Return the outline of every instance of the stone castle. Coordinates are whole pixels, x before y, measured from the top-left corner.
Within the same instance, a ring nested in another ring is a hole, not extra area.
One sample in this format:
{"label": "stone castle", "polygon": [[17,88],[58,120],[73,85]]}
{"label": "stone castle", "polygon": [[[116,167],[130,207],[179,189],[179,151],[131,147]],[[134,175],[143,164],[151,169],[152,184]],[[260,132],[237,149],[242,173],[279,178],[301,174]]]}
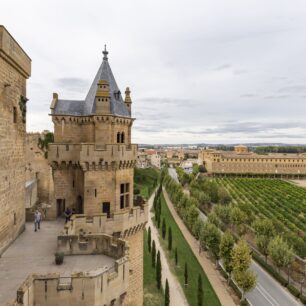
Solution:
{"label": "stone castle", "polygon": [[55,251],[65,253],[66,269],[73,266],[70,261],[79,260],[82,267],[88,266],[92,262],[98,262],[92,270],[65,271],[65,276],[53,264],[31,272],[17,291],[17,300],[7,305],[42,306],[67,305],[79,306],[118,305],[141,306],[143,302],[143,230],[147,220],[147,204],[134,205],[133,179],[137,156],[137,145],[131,144],[131,132],[133,123],[130,92],[127,87],[124,100],[115,80],[108,61],[108,52],[104,49],[102,63],[84,100],[63,100],[54,92],[51,106],[51,115],[54,126],[54,142],[48,146],[48,161],[51,168],[47,165],[43,155],[35,145],[38,134],[29,134],[26,141],[25,127],[26,113],[26,80],[31,74],[31,60],[2,25],[0,28],[0,178],[0,254],[4,252],[25,227],[25,181],[37,179],[40,200],[49,203],[48,219],[58,219],[68,207],[76,212],[55,239],[57,245]]}
{"label": "stone castle", "polygon": [[54,197],[57,216],[61,215],[67,207],[74,208],[78,215],[67,225],[65,234],[59,238],[67,253],[67,242],[72,236],[86,233],[105,234],[115,237],[127,239],[129,247],[129,282],[124,304],[129,305],[143,305],[143,229],[147,219],[144,207],[135,207],[133,203],[133,187],[134,167],[136,166],[137,146],[131,143],[131,128],[134,120],[131,116],[131,100],[129,87],[126,89],[124,101],[117,85],[108,61],[108,53],[105,48],[103,52],[103,61],[96,75],[84,101],[66,100],[59,99],[58,94],[54,93],[51,108],[51,113],[54,126],[54,143],[49,145],[49,151],[48,158],[53,170],[54,190]]}

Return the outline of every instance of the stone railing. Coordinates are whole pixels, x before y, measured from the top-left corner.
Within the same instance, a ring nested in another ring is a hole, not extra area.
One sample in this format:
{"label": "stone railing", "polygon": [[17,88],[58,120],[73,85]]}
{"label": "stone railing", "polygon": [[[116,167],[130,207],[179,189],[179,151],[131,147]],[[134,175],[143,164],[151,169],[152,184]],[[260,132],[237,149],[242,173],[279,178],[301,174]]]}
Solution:
{"label": "stone railing", "polygon": [[29,276],[18,290],[16,301],[6,306],[33,306],[38,305],[43,306],[66,305],[82,306],[85,305],[97,306],[104,305],[121,305],[126,295],[128,284],[129,263],[126,257],[116,260],[114,267],[106,267],[90,272],[71,273],[70,277],[60,277],[59,273],[54,273],[43,275],[38,275],[34,274]]}
{"label": "stone railing", "polygon": [[66,163],[79,164],[90,164],[101,165],[101,167],[110,166],[114,162],[131,162],[137,160],[137,145],[133,144],[128,145],[120,144],[110,144],[102,145],[90,143],[91,144],[82,144],[60,143],[49,144],[48,153],[48,159],[51,165],[61,164],[62,162]]}
{"label": "stone railing", "polygon": [[148,206],[149,205],[145,204],[141,207],[137,206],[128,211],[126,210],[117,212],[112,214],[110,218],[107,217],[107,214],[102,214],[94,215],[89,217],[85,215],[76,215],[72,216],[71,220],[65,226],[61,236],[70,235],[76,235],[91,234],[104,233],[109,235],[113,235],[113,233],[120,233],[120,237],[126,237],[132,234],[139,229],[143,228],[147,222],[148,214]]}
{"label": "stone railing", "polygon": [[109,256],[113,258],[118,259],[128,255],[128,247],[126,241],[119,239],[115,239],[111,236],[106,234],[85,234],[83,235],[62,235],[58,236],[58,251],[62,252],[66,255],[80,255],[97,254],[101,254]]}

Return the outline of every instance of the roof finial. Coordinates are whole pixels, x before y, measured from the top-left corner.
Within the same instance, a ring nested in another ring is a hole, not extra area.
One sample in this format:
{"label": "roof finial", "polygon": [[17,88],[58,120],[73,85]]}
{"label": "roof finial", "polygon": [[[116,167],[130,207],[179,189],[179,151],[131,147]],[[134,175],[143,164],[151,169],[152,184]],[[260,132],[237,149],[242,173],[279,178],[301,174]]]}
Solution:
{"label": "roof finial", "polygon": [[108,56],[108,51],[106,49],[106,43],[104,46],[104,51],[102,52],[104,56],[103,55],[103,60],[108,60],[107,54]]}

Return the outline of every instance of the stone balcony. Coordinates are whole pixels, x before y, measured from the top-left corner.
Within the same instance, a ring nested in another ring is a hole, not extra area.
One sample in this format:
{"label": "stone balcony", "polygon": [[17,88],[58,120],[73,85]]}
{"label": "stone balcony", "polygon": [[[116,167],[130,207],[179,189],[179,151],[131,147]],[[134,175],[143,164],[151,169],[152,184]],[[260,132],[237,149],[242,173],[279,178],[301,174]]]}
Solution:
{"label": "stone balcony", "polygon": [[99,214],[91,216],[81,215],[76,215],[72,216],[71,220],[66,224],[62,233],[59,239],[62,240],[65,235],[69,236],[80,235],[87,235],[101,233],[111,235],[114,233],[120,233],[120,236],[124,238],[136,232],[144,227],[147,221],[148,217],[148,205],[144,204],[142,207],[138,206],[134,206],[132,209],[120,211],[112,214],[110,218],[108,218],[107,214]]}
{"label": "stone balcony", "polygon": [[82,144],[60,143],[49,144],[48,155],[48,160],[53,167],[56,167],[62,164],[67,164],[79,165],[82,167],[87,168],[93,165],[102,169],[115,165],[114,164],[120,167],[127,167],[132,166],[136,163],[137,155],[137,145],[133,144],[128,145],[122,144],[110,144],[102,145],[91,143]]}

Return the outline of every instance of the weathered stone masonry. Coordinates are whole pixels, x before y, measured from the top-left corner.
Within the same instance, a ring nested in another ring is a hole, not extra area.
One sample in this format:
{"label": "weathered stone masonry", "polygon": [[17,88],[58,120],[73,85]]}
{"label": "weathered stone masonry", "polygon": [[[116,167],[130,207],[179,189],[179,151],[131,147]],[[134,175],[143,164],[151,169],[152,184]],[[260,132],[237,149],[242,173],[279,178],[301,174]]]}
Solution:
{"label": "weathered stone masonry", "polygon": [[25,127],[26,80],[31,76],[31,60],[5,28],[0,25],[0,255],[24,228],[25,216],[25,138],[26,126]]}

